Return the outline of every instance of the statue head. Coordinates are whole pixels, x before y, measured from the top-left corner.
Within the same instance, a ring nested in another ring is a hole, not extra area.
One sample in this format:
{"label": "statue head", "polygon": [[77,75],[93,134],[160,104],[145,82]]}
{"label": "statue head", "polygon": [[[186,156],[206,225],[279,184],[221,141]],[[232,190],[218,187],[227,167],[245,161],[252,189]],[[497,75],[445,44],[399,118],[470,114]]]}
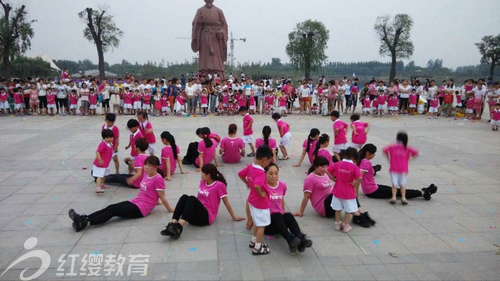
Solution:
{"label": "statue head", "polygon": [[205,0],[206,6],[209,8],[213,7],[213,4],[214,0]]}

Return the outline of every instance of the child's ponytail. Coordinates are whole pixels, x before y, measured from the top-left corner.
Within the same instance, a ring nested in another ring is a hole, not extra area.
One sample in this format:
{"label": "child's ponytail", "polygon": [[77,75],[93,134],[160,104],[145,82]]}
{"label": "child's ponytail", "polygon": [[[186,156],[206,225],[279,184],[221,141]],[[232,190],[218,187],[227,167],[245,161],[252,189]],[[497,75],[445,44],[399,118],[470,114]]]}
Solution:
{"label": "child's ponytail", "polygon": [[213,143],[209,136],[210,136],[210,129],[207,127],[202,127],[200,131],[201,137],[202,137],[205,144],[205,147],[208,148],[212,147]]}
{"label": "child's ponytail", "polygon": [[201,169],[204,174],[208,174],[214,181],[218,181],[222,183],[227,186],[227,183],[222,173],[219,172],[217,168],[214,164],[205,164]]}
{"label": "child's ponytail", "polygon": [[375,154],[377,150],[377,147],[374,145],[370,143],[368,143],[363,146],[359,152],[359,157],[357,163],[358,166],[360,166],[362,160],[366,158],[366,153]]}
{"label": "child's ponytail", "polygon": [[316,158],[318,156],[318,152],[322,144],[326,143],[330,139],[328,135],[326,134],[322,134],[319,138],[314,151],[314,157]]}
{"label": "child's ponytail", "polygon": [[161,133],[161,138],[167,140],[169,143],[172,149],[174,158],[175,159],[177,160],[178,156],[178,153],[176,144],[174,136],[169,132],[167,131],[165,131]]}
{"label": "child's ponytail", "polygon": [[320,133],[319,129],[315,128],[311,129],[311,130],[307,140],[306,152],[309,152],[310,149],[310,145],[313,140],[312,139],[318,135],[320,134]]}
{"label": "child's ponytail", "polygon": [[264,141],[264,144],[267,146],[269,146],[269,140],[271,132],[271,127],[269,126],[264,126],[262,132],[264,139],[263,137]]}

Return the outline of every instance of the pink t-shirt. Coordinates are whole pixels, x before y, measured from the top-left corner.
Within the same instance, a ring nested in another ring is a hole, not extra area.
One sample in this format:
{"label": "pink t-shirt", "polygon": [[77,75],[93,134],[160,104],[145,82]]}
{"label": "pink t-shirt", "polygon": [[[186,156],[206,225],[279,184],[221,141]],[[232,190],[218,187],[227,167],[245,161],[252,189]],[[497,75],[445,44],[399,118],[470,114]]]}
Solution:
{"label": "pink t-shirt", "polygon": [[144,217],[146,216],[153,210],[157,203],[159,198],[158,191],[165,191],[165,182],[161,175],[157,174],[152,177],[144,176],[139,186],[140,190],[137,196],[128,201],[135,204],[139,208],[141,212]]}
{"label": "pink t-shirt", "polygon": [[[268,141],[268,147],[272,150],[276,149],[277,147],[277,143],[275,139],[271,138],[269,138]],[[261,146],[265,144],[265,142],[263,138],[257,138],[255,144],[255,149],[257,149]]]}
{"label": "pink t-shirt", "polygon": [[286,107],[286,106],[288,99],[286,95],[282,94],[279,99],[279,106],[282,107]]}
{"label": "pink t-shirt", "polygon": [[167,95],[163,95],[161,99],[161,103],[162,107],[168,107],[169,101],[169,100]]}
{"label": "pink t-shirt", "polygon": [[[206,147],[205,142],[204,140],[199,141],[198,144],[198,151],[200,154],[203,153],[203,165],[208,164],[212,162],[215,154],[216,146],[217,148],[217,143],[216,141],[212,139],[212,146],[210,147]],[[195,164],[199,167],[199,158],[198,156],[195,160]]]}
{"label": "pink t-shirt", "polygon": [[277,122],[278,131],[280,132],[280,137],[282,137],[287,133],[289,132],[290,128],[289,124],[285,122],[280,119]]}
{"label": "pink t-shirt", "polygon": [[363,104],[364,108],[370,108],[371,101],[370,98],[366,98],[363,100]]}
{"label": "pink t-shirt", "polygon": [[372,102],[372,106],[373,108],[377,108],[379,103],[378,102],[378,98],[375,98]]}
{"label": "pink t-shirt", "polygon": [[145,93],[143,94],[142,95],[143,103],[146,105],[150,105],[151,95],[149,93]]}
{"label": "pink t-shirt", "polygon": [[266,183],[268,190],[269,188],[270,194],[270,212],[271,214],[278,213],[283,214],[285,213],[283,207],[283,199],[286,194],[287,188],[286,183],[279,181],[278,182],[277,186],[273,187]]}
{"label": "pink t-shirt", "polygon": [[412,105],[416,105],[417,103],[417,95],[412,93],[413,94],[410,94],[409,98],[411,106]]}
{"label": "pink t-shirt", "polygon": [[360,170],[352,161],[344,159],[342,161],[335,163],[328,168],[328,172],[336,177],[336,181],[332,193],[336,198],[345,199],[356,199],[356,194],[354,186],[351,184],[357,179],[361,178]]}
{"label": "pink t-shirt", "polygon": [[385,105],[386,103],[387,96],[384,94],[380,94],[378,97],[379,106],[380,105]]}
{"label": "pink t-shirt", "polygon": [[[170,162],[170,171],[171,175],[173,175],[176,169],[177,159],[175,159],[172,147],[169,145],[163,148],[161,152],[161,164],[160,169],[165,172],[166,164],[165,160]],[[176,146],[177,150],[177,157],[180,157],[180,153],[179,146]]]}
{"label": "pink t-shirt", "polygon": [[70,105],[76,105],[78,100],[78,96],[75,94],[70,94]]}
{"label": "pink t-shirt", "polygon": [[222,182],[218,181],[214,181],[211,185],[207,185],[205,181],[200,181],[198,193],[197,198],[200,201],[207,211],[209,216],[209,223],[211,225],[216,218],[218,213],[220,202],[222,198],[227,196],[227,187]]}
{"label": "pink t-shirt", "polygon": [[372,163],[367,159],[362,159],[360,165],[360,170],[364,172],[361,183],[361,186],[364,194],[370,194],[374,192],[378,189],[378,186],[375,181],[374,176],[374,171],[372,165]]}
{"label": "pink t-shirt", "polygon": [[382,152],[389,157],[390,161],[390,165],[389,172],[396,173],[401,173],[408,174],[408,165],[410,157],[414,157],[418,156],[418,151],[415,149],[409,146],[405,148],[403,144],[397,143],[385,147]]}
{"label": "pink t-shirt", "polygon": [[1,94],[0,92],[0,102],[2,102],[2,103],[7,101],[9,96],[8,95],[6,92],[2,92]]}
{"label": "pink t-shirt", "polygon": [[388,106],[391,107],[397,107],[398,105],[398,101],[397,97],[392,97],[390,98],[389,98],[388,102]]}
{"label": "pink t-shirt", "polygon": [[52,92],[48,92],[46,95],[47,99],[47,104],[55,104],[55,102],[56,94]]}
{"label": "pink t-shirt", "polygon": [[148,121],[143,122],[145,123],[139,123],[139,129],[144,137],[146,139],[149,144],[154,144],[156,143],[156,139],[154,133],[154,132],[147,133],[146,130],[151,130],[153,129],[151,123]]}
{"label": "pink t-shirt", "polygon": [[[253,133],[252,125],[249,125],[253,122],[253,118],[250,116],[249,112],[248,114],[247,112],[243,118],[243,135],[245,136],[252,135]],[[249,128],[247,127],[250,126]]]}
{"label": "pink t-shirt", "polygon": [[137,170],[140,169],[142,170],[142,175],[133,182],[132,183],[133,186],[137,188],[141,187],[140,186],[140,184],[145,174],[144,167],[144,163],[146,159],[149,156],[146,154],[141,154],[137,156],[134,161],[134,169],[137,174]]}
{"label": "pink t-shirt", "polygon": [[249,105],[251,106],[255,106],[255,98],[254,97],[250,97],[249,101]]}
{"label": "pink t-shirt", "polygon": [[[347,142],[346,134],[346,130],[348,126],[348,124],[339,119],[337,119],[333,124],[333,129],[335,137],[334,139],[334,143],[335,145],[348,143]],[[335,135],[335,133],[337,130],[339,134]]]}
{"label": "pink t-shirt", "polygon": [[89,101],[90,105],[96,105],[97,103],[97,98],[98,98],[97,94],[93,93],[92,92],[89,96]]}
{"label": "pink t-shirt", "polygon": [[[247,201],[254,207],[260,209],[269,209],[270,205],[269,191],[267,188],[265,173],[264,169],[260,166],[253,163],[249,165],[238,173],[238,177],[246,178],[250,192]],[[265,197],[260,197],[256,191],[254,186],[259,186],[263,192],[266,192],[267,196]]]}
{"label": "pink t-shirt", "polygon": [[432,98],[429,102],[430,107],[437,108],[439,105],[439,100],[436,98]]}
{"label": "pink t-shirt", "polygon": [[327,197],[332,193],[332,189],[333,185],[330,179],[326,173],[322,176],[317,175],[314,173],[310,173],[304,181],[303,192],[307,192],[311,194],[310,198],[311,204],[315,211],[320,215],[324,217],[326,216],[326,214],[324,202]]}
{"label": "pink t-shirt", "polygon": [[367,140],[367,135],[365,132],[366,128],[368,127],[368,123],[362,122],[358,120],[358,121],[353,122],[351,125],[353,125],[357,135],[354,135],[354,131],[353,132],[351,138],[352,136],[352,143],[357,144],[365,144]]}
{"label": "pink t-shirt", "polygon": [[108,129],[112,131],[114,136],[113,139],[112,144],[113,142],[113,147],[115,147],[119,138],[120,134],[119,132],[119,128],[116,126],[108,127],[105,123],[102,127],[102,130],[104,130]]}
{"label": "pink t-shirt", "polygon": [[[317,142],[318,141],[311,141],[309,146],[309,150],[307,151],[307,155],[310,163],[313,164],[314,158],[314,150],[316,146]],[[303,149],[307,150],[307,146],[308,140],[307,138],[303,143]]]}
{"label": "pink t-shirt", "polygon": [[329,161],[329,165],[330,167],[333,163],[332,160],[332,156],[328,150],[329,149],[324,148],[320,148],[318,151],[317,156],[321,156],[325,158]]}
{"label": "pink t-shirt", "polygon": [[110,162],[112,157],[113,151],[113,147],[112,143],[109,144],[104,141],[102,141],[99,145],[96,152],[99,152],[103,161],[103,165],[100,165],[98,160],[97,157],[95,159],[93,163],[96,167],[103,168],[108,168]]}
{"label": "pink t-shirt", "polygon": [[136,148],[135,144],[136,140],[143,137],[143,136],[140,130],[137,130],[135,133],[131,134],[130,135],[130,150],[131,148],[130,154],[132,157],[136,157],[138,154],[137,150],[136,152]]}
{"label": "pink t-shirt", "polygon": [[241,159],[241,156],[240,151],[244,148],[244,144],[241,138],[237,137],[233,138],[226,137],[221,141],[220,148],[224,150],[224,152],[221,156],[222,159],[224,163],[239,163]]}

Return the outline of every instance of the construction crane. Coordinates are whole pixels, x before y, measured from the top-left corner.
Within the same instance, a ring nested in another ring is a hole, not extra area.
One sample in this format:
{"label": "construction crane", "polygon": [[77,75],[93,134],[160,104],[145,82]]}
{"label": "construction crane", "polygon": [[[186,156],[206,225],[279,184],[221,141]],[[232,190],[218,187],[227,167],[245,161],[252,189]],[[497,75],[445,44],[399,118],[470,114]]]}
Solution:
{"label": "construction crane", "polygon": [[230,59],[231,71],[234,72],[234,58],[235,60],[234,53],[234,42],[237,41],[241,41],[246,42],[246,38],[234,38],[232,33],[231,31],[230,44],[230,55],[229,53]]}

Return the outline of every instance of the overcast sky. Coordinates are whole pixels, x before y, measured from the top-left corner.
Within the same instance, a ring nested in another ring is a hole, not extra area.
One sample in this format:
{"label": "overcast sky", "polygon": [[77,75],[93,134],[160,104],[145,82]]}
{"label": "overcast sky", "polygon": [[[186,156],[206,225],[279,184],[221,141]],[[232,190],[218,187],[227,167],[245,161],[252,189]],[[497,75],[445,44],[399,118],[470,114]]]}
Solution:
{"label": "overcast sky", "polygon": [[[236,38],[247,37],[247,42],[236,41],[235,54],[236,62],[269,62],[273,56],[288,61],[285,51],[289,32],[300,22],[308,19],[319,20],[330,30],[330,38],[326,52],[329,61],[351,62],[377,60],[390,61],[388,57],[381,57],[378,52],[379,42],[373,29],[377,16],[408,13],[414,21],[411,37],[415,47],[414,55],[407,61],[414,60],[417,65],[425,66],[429,59],[443,59],[445,67],[456,67],[462,65],[474,65],[479,63],[480,56],[475,45],[485,35],[498,35],[500,31],[500,0],[467,1],[463,0],[450,1],[434,0],[413,1],[407,0],[338,0],[254,0],[250,1],[232,0],[216,0],[214,4],[223,10],[229,25],[229,30]],[[140,1],[104,0],[7,0],[13,5],[26,4],[30,19],[38,20],[33,26],[35,34],[28,56],[35,56],[45,53],[54,59],[82,60],[87,59],[97,62],[96,48],[81,35],[85,25],[76,14],[87,7],[109,6],[108,12],[114,15],[116,24],[124,33],[119,48],[105,54],[105,60],[112,64],[125,59],[133,63],[151,61],[182,62],[193,58],[189,39],[174,39],[178,37],[189,38],[191,34],[191,23],[197,9],[205,3],[201,0],[144,0]]]}

